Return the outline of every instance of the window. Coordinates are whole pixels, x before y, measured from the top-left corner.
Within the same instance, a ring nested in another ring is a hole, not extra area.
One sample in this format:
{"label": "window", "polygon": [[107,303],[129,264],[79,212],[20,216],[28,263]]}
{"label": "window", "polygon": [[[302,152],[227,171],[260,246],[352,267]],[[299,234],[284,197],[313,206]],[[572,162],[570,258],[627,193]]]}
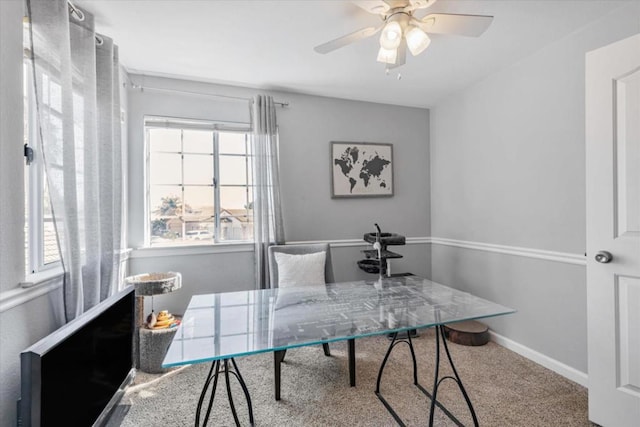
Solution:
{"label": "window", "polygon": [[[32,70],[29,58],[25,57],[23,64],[24,145],[33,151],[33,157],[31,162],[26,161],[24,174],[25,182],[24,190],[25,198],[25,221],[24,225],[25,237],[25,273],[30,274],[39,272],[60,265],[60,257],[49,195],[46,180],[46,174],[41,155],[36,148],[37,125]],[[52,81],[47,81],[47,85],[42,87],[46,94],[54,92],[61,87]],[[49,114],[56,115],[56,110],[54,105],[43,106]]]}
{"label": "window", "polygon": [[147,231],[148,246],[207,244],[235,241],[248,241],[253,240],[252,183],[248,126],[230,126],[222,123],[151,118],[147,117],[145,123],[147,158]]}

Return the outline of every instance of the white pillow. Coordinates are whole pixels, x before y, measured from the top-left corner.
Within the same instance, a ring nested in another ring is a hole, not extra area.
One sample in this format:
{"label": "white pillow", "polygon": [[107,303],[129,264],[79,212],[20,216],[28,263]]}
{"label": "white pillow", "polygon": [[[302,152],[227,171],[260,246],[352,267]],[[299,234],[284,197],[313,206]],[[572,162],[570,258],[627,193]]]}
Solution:
{"label": "white pillow", "polygon": [[326,252],[321,252],[295,255],[277,252],[273,252],[278,268],[278,287],[281,288],[304,285],[325,285],[325,272]]}

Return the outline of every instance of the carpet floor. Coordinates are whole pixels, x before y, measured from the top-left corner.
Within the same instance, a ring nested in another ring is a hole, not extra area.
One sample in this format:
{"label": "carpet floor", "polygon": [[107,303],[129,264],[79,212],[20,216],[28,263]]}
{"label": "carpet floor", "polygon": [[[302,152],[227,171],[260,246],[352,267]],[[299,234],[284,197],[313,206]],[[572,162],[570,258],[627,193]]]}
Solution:
{"label": "carpet floor", "polygon": [[[378,370],[389,343],[387,337],[370,337],[356,340],[357,386],[352,388],[348,383],[347,344],[343,342],[330,344],[332,357],[324,356],[321,345],[288,350],[282,366],[282,401],[275,401],[273,395],[273,353],[267,353],[237,359],[238,366],[246,382],[251,395],[256,426],[393,426],[397,424],[374,393]],[[490,341],[486,346],[470,347],[449,343],[451,354],[476,411],[480,426],[590,426],[587,416],[587,392],[585,388]],[[178,368],[161,375],[152,375],[139,372],[134,383],[127,391],[117,409],[120,415],[109,425],[134,426],[193,426],[198,397],[211,364],[207,363]],[[430,400],[413,385],[411,361],[408,345],[399,344],[392,353],[382,379],[381,392],[407,426],[428,425]],[[418,381],[428,390],[432,390],[435,343],[435,332],[431,329],[419,331],[420,336],[413,340],[418,362]],[[474,425],[463,398],[454,382],[447,379],[438,390],[438,400],[445,406],[466,426]],[[222,376],[219,381],[209,426],[234,426]],[[248,425],[247,405],[237,381],[232,380],[233,397],[242,425]],[[449,426],[455,425],[440,409],[436,409],[435,426]],[[451,374],[446,357],[441,355],[441,375]]]}

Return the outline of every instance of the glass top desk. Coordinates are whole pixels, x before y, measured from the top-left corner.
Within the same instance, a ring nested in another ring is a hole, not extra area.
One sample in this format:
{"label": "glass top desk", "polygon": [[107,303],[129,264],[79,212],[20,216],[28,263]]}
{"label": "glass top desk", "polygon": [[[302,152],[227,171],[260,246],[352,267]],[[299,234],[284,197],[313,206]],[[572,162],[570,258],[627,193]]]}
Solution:
{"label": "glass top desk", "polygon": [[[349,340],[349,363],[351,384],[355,386],[355,369],[354,340],[366,336],[393,334],[393,338],[379,372],[376,394],[401,426],[402,421],[379,393],[381,372],[394,345],[399,342],[408,342],[414,362],[414,383],[431,398],[431,394],[418,384],[411,335],[406,333],[406,338],[398,338],[398,332],[436,326],[436,367],[439,365],[440,340],[446,351],[451,366],[455,369],[447,348],[442,325],[467,320],[484,318],[513,313],[514,310],[461,291],[415,276],[405,276],[363,281],[328,284],[324,286],[304,286],[200,295],[193,296],[164,359],[163,367],[169,367],[214,361],[201,394],[196,417],[197,426],[207,389],[213,380],[213,388],[204,424],[208,419],[219,373],[224,373],[228,385],[229,372],[238,379],[248,402],[250,423],[254,424],[249,394],[233,358],[266,352],[274,352],[276,366],[276,398],[279,398],[279,365],[286,349],[344,340]],[[473,416],[476,426],[477,421],[472,405],[456,373],[457,382]],[[451,416],[433,397],[429,423],[433,423],[434,404]],[[235,422],[240,425],[228,386],[228,393]],[[436,397],[438,373],[437,369],[432,394]]]}

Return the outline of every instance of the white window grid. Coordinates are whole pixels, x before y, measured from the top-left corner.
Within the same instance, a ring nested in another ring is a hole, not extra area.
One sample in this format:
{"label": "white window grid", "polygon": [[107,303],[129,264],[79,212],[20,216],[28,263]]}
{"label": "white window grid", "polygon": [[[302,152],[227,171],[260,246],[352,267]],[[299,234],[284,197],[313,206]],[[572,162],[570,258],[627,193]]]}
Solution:
{"label": "white window grid", "polygon": [[[221,207],[220,189],[226,187],[245,188],[245,205],[249,206],[252,202],[251,161],[251,154],[249,140],[250,128],[248,124],[242,123],[212,121],[146,116],[145,121],[145,202],[145,247],[151,247],[151,220],[152,216],[151,195],[151,188],[153,184],[150,181],[151,159],[151,153],[180,155],[181,175],[181,183],[157,184],[157,186],[170,187],[180,187],[180,196],[184,207],[185,187],[211,187],[214,194],[214,223],[213,244],[228,243],[235,240],[227,239],[221,239]],[[184,154],[191,155],[211,156],[213,164],[213,179],[211,184],[186,184],[184,175],[185,167]],[[246,175],[245,180],[246,184],[220,184],[220,156],[244,158]],[[150,129],[180,129],[180,151],[152,150],[150,142]],[[189,130],[212,132],[213,154],[185,151],[184,144],[184,132]],[[220,153],[219,142],[221,133],[237,133],[244,134],[245,154],[231,153]],[[186,221],[183,222],[182,240],[174,245],[179,246],[189,245],[185,239],[185,227]],[[253,240],[236,240],[234,241],[248,242]],[[190,245],[199,245],[196,241]],[[245,215],[249,215],[248,208]]]}

